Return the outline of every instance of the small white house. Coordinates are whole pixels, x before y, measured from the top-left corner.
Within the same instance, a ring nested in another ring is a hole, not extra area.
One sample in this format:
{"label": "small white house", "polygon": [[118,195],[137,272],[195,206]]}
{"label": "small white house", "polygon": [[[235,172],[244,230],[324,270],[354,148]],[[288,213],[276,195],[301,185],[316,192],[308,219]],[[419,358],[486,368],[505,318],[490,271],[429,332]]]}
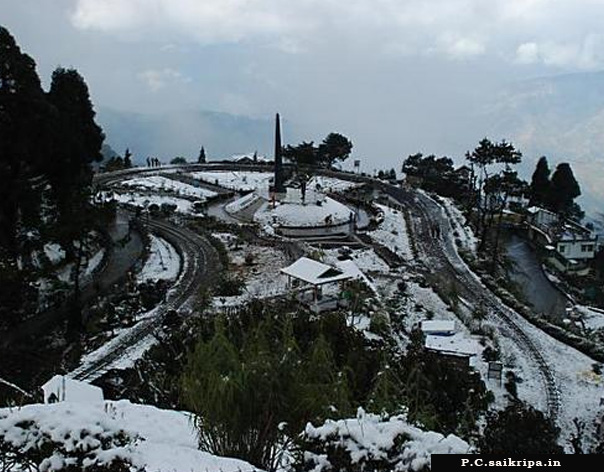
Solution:
{"label": "small white house", "polygon": [[426,336],[424,345],[426,349],[435,352],[448,358],[454,360],[460,364],[474,367],[481,349],[479,344],[475,339],[466,337],[462,333],[458,333],[451,336],[429,335]]}
{"label": "small white house", "polygon": [[426,336],[431,335],[450,336],[455,334],[455,322],[450,320],[426,320],[421,322],[421,330]]}
{"label": "small white house", "polygon": [[583,260],[586,259],[594,259],[597,248],[597,239],[593,234],[574,231],[572,229],[562,232],[557,242],[556,251],[567,259]]}
{"label": "small white house", "polygon": [[572,220],[562,220],[556,214],[544,209],[532,206],[528,211],[530,215],[528,221],[529,238],[550,252],[550,260],[560,271],[571,271],[580,275],[589,273],[588,262],[594,258],[598,248],[598,237],[593,231]]}
{"label": "small white house", "polygon": [[44,395],[44,403],[70,402],[83,403],[101,403],[105,400],[102,389],[84,382],[74,380],[62,375],[55,375],[41,387]]}

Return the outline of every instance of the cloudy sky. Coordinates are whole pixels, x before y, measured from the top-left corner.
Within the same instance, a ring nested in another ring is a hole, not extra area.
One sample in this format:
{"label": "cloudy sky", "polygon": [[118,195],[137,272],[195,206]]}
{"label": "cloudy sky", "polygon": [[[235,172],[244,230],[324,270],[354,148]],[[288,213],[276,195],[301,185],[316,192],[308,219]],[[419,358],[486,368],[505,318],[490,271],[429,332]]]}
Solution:
{"label": "cloudy sky", "polygon": [[356,155],[375,165],[396,163],[403,156],[419,150],[455,155],[472,146],[485,130],[464,128],[466,113],[484,105],[485,99],[510,83],[538,76],[599,70],[604,63],[604,0],[123,0],[0,0],[0,22],[11,31],[23,49],[35,58],[45,85],[55,66],[74,66],[86,77],[96,106],[149,114],[188,109],[202,109],[265,118],[279,110],[297,132],[291,139],[320,139],[330,131],[340,131],[354,141]]}

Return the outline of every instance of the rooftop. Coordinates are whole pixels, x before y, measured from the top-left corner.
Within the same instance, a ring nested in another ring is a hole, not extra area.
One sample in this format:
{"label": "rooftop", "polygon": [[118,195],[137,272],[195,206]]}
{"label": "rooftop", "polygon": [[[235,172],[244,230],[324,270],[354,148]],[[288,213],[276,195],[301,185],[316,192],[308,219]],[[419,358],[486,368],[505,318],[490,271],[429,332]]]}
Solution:
{"label": "rooftop", "polygon": [[287,275],[314,285],[320,285],[354,278],[353,274],[309,258],[305,257],[301,257],[291,265],[281,269],[281,272]]}

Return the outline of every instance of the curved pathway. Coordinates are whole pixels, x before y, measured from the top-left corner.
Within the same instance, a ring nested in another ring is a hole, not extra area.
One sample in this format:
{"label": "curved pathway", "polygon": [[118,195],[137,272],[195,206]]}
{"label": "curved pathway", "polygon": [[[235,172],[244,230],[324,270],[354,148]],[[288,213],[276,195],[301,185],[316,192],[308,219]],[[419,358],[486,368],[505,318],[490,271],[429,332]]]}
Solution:
{"label": "curved pathway", "polygon": [[161,327],[166,313],[172,310],[180,310],[196,297],[203,286],[212,283],[220,266],[219,258],[212,246],[204,238],[185,228],[176,226],[166,221],[150,220],[147,224],[150,231],[157,234],[175,246],[181,255],[182,263],[180,274],[168,293],[166,301],[160,304],[153,312],[153,316],[140,321],[124,335],[110,342],[98,351],[87,357],[88,361],[68,375],[73,378],[79,380],[91,381],[101,376],[114,365],[124,358],[135,352],[144,344],[157,328]]}

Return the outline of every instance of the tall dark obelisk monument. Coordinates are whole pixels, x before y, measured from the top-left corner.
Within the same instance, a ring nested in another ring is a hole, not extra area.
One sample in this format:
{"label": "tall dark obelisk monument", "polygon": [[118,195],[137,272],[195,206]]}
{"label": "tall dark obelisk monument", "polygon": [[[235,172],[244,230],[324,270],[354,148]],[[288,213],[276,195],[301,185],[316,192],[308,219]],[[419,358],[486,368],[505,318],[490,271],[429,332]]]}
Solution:
{"label": "tall dark obelisk monument", "polygon": [[282,147],[281,142],[280,121],[280,117],[278,112],[276,115],[275,141],[274,164],[274,169],[275,173],[274,178],[274,190],[276,194],[285,194],[286,190],[284,184],[283,172],[282,163]]}

